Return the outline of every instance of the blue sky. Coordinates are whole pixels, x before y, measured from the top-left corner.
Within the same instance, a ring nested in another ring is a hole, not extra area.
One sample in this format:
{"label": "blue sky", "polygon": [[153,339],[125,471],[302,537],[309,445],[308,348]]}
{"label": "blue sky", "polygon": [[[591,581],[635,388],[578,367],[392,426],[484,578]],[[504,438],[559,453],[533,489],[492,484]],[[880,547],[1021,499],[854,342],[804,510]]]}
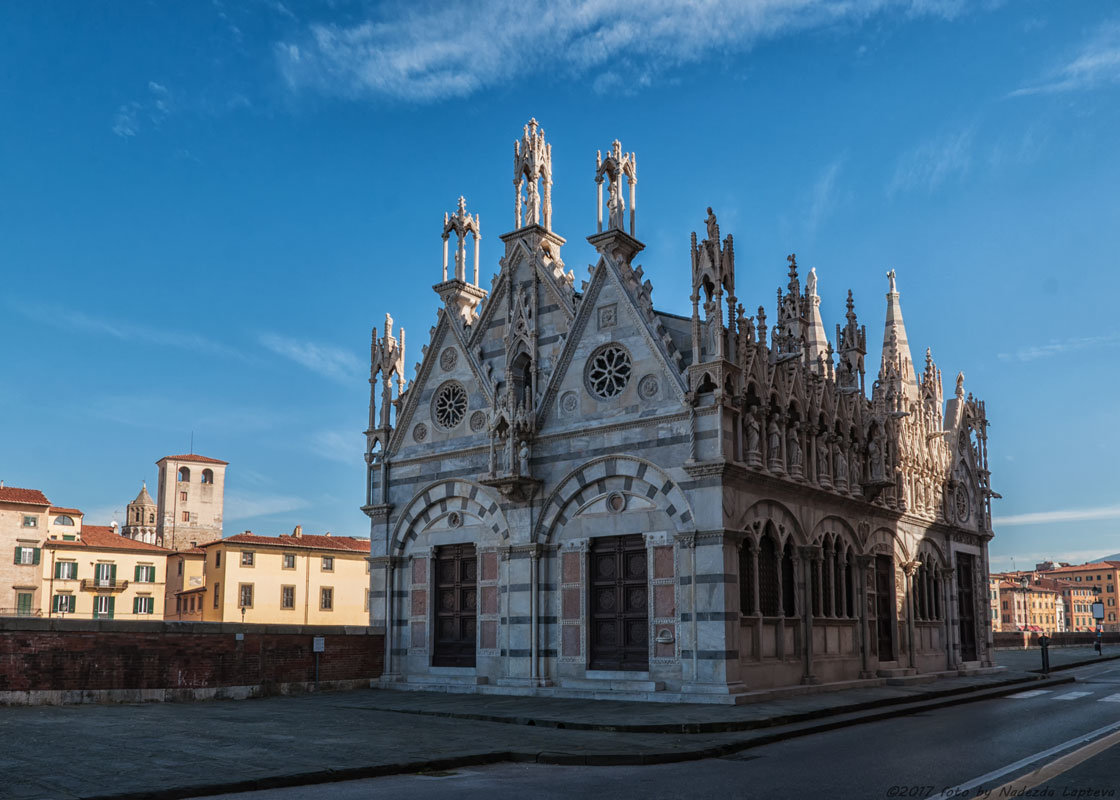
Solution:
{"label": "blue sky", "polygon": [[918,363],[929,345],[949,385],[962,369],[968,389],[987,401],[997,520],[992,563],[1023,566],[1045,556],[1078,560],[1120,551],[1120,494],[1116,487],[1120,253],[1120,9],[1105,3],[804,0],[414,3],[86,3],[6,2],[0,32],[0,187],[0,335],[5,343],[0,391],[0,479],[36,488],[104,523],[154,477],[157,458],[189,449],[228,460],[226,532],[304,529],[368,535],[362,514],[369,330],[389,312],[408,331],[407,364],[415,364],[434,319],[443,215],[462,193],[482,221],[483,285],[488,286],[512,217],[512,144],[530,115],[541,121],[554,148],[554,229],[569,240],[562,255],[581,280],[592,257],[595,152],[617,138],[638,156],[640,258],[661,309],[689,312],[688,237],[712,206],[736,241],[739,295],[746,306],[772,305],[790,252],[817,271],[827,331],[841,320],[849,287],[877,352],[882,332],[887,268],[895,267],[911,345]]}

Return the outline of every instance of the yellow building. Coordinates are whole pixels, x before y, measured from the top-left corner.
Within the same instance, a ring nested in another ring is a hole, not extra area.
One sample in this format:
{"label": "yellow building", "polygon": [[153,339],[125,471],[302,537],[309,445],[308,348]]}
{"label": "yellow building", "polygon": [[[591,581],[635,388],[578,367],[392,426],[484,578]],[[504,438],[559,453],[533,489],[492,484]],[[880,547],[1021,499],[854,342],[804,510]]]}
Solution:
{"label": "yellow building", "polygon": [[[263,624],[368,625],[369,561],[370,539],[329,535],[304,535],[298,525],[293,534],[276,537],[260,536],[248,532],[202,545],[205,593],[201,619],[208,621],[240,621]],[[180,607],[185,594],[190,600],[190,588],[179,593]]]}
{"label": "yellow building", "polygon": [[42,545],[48,534],[50,502],[40,490],[4,486],[0,482],[0,544],[9,555],[5,558],[0,552],[0,616],[27,616],[38,615],[42,606],[39,577]]}
{"label": "yellow building", "polygon": [[1120,629],[1120,561],[1100,561],[1077,565],[1067,565],[1048,570],[1043,573],[1047,578],[1071,583],[1088,588],[1094,593],[1093,601],[1102,602],[1104,611],[1103,630],[1108,631],[1116,631]]}
{"label": "yellow building", "polygon": [[40,568],[41,596],[43,600],[42,616],[90,619],[129,619],[162,620],[164,613],[167,549],[129,539],[104,526],[83,525],[76,539],[49,539],[43,543]]}
{"label": "yellow building", "polygon": [[206,552],[197,546],[188,550],[173,551],[168,555],[167,578],[165,594],[165,619],[176,621],[201,621],[203,617],[203,605],[206,593],[205,578],[205,569]]}

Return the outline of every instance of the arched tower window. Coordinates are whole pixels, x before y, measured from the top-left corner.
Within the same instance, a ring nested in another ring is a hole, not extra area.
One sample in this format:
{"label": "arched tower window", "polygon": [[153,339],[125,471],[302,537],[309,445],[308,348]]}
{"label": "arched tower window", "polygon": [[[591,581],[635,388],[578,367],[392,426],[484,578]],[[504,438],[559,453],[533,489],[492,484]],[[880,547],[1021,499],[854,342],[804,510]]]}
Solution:
{"label": "arched tower window", "polygon": [[206,484],[213,484],[213,471],[208,468],[202,471],[201,476],[201,483]]}
{"label": "arched tower window", "polygon": [[180,467],[178,471],[178,478],[177,478],[179,482],[190,482],[190,472],[189,468],[185,467]]}

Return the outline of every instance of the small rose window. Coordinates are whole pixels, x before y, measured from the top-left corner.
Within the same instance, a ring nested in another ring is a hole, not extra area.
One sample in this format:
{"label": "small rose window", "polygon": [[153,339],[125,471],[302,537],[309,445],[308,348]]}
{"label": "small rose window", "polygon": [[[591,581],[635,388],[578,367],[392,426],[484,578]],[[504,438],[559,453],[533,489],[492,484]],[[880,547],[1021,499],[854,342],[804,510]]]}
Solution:
{"label": "small rose window", "polygon": [[588,361],[585,373],[585,379],[588,390],[600,399],[611,399],[620,394],[629,382],[633,369],[630,354],[618,344],[608,344],[594,351]]}
{"label": "small rose window", "polygon": [[457,382],[451,381],[440,387],[435,396],[432,409],[432,417],[436,424],[444,430],[450,430],[457,426],[464,418],[467,408],[467,394],[463,386]]}

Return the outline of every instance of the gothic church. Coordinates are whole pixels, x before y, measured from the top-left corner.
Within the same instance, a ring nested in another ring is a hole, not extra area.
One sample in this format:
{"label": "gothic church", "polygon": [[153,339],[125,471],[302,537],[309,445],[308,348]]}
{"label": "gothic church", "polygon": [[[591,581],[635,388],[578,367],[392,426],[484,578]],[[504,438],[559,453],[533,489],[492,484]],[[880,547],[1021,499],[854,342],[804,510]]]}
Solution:
{"label": "gothic church", "polygon": [[927,351],[920,375],[912,361],[893,270],[888,276],[886,328],[877,378],[865,385],[866,334],[848,292],[846,322],[831,341],[822,324],[814,270],[804,274],[792,254],[772,322],[761,305],[751,316],[736,297],[734,244],[708,208],[704,234],[691,237],[691,317],[658,312],[638,257],[636,158],[617,142],[594,162],[599,202],[590,279],[580,284],[561,258],[565,240],[551,229],[552,148],[533,119],[514,146],[514,219],[490,290],[479,286],[480,221],[460,198],[455,212],[444,216],[441,306],[411,383],[405,380],[405,331],[395,337],[390,317],[372,339],[365,512],[372,522],[370,623],[387,630],[383,686],[507,693],[735,703],[762,689],[986,669],[993,667],[986,590],[991,519],[985,407],[956,380],[954,395],[944,402],[941,373]]}

